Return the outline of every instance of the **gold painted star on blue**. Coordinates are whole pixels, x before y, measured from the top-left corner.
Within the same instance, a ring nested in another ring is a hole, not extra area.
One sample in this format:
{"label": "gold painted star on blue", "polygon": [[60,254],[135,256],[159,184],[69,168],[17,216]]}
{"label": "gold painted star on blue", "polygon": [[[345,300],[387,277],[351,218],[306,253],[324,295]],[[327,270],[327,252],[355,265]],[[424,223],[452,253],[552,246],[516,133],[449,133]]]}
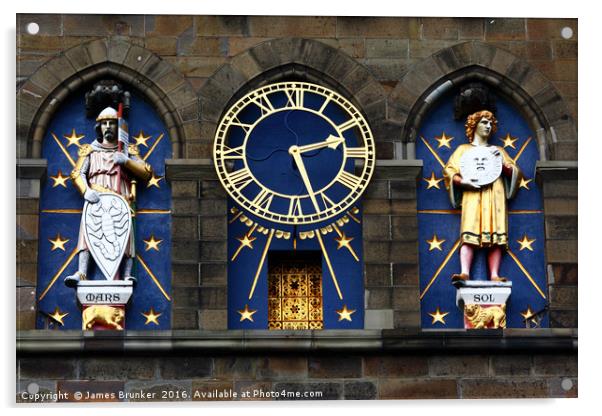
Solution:
{"label": "gold painted star on blue", "polygon": [[445,320],[443,319],[450,313],[448,312],[441,312],[439,306],[437,306],[436,311],[427,314],[433,318],[432,321],[432,325],[433,325],[438,322],[439,322],[444,325],[446,324]]}
{"label": "gold painted star on blue", "polygon": [[72,146],[70,145],[75,145],[79,148],[81,146],[79,142],[79,141],[86,136],[82,135],[78,135],[75,130],[76,129],[72,129],[70,136],[65,135],[63,136],[68,142],[67,147]]}
{"label": "gold painted star on blue", "polygon": [[452,149],[451,148],[450,143],[454,138],[455,137],[450,137],[445,134],[445,132],[443,132],[441,136],[437,137],[435,137],[435,140],[438,141],[438,148],[445,147]]}
{"label": "gold painted star on blue", "polygon": [[159,251],[159,244],[164,240],[158,239],[160,240],[155,239],[154,235],[150,235],[152,236],[147,240],[142,241],[146,244],[145,251],[148,251],[152,249],[156,251]]}
{"label": "gold painted star on blue", "polygon": [[356,312],[356,310],[350,309],[349,310],[345,304],[342,309],[338,310],[336,310],[336,312],[339,316],[338,322],[339,321],[346,320],[350,322],[352,321],[351,315]]}
{"label": "gold painted star on blue", "polygon": [[532,179],[521,178],[519,185],[519,188],[524,188],[528,190],[530,190],[529,186],[528,186]]}
{"label": "gold painted star on blue", "polygon": [[529,304],[526,311],[520,312],[520,314],[525,320],[529,320],[531,318],[535,315],[535,312],[531,310],[530,306]]}
{"label": "gold painted star on blue", "polygon": [[428,185],[427,184],[427,189],[435,188],[440,190],[439,183],[444,180],[442,178],[438,178],[436,177],[434,172],[433,171],[430,178],[423,178],[423,179]]}
{"label": "gold painted star on blue", "polygon": [[47,314],[49,317],[58,323],[62,326],[64,326],[64,322],[63,319],[70,314],[66,312],[62,314],[59,308],[57,306],[52,314],[48,313]]}
{"label": "gold painted star on blue", "polygon": [[156,313],[152,307],[151,307],[149,311],[146,313],[141,313],[146,319],[145,325],[152,323],[159,325],[158,318],[163,314],[161,313]]}
{"label": "gold painted star on blue", "polygon": [[253,315],[258,311],[256,310],[250,310],[246,304],[244,309],[238,311],[238,312],[241,316],[240,321],[241,322],[245,320],[250,320],[248,321],[254,322],[253,319]]}
{"label": "gold painted star on blue", "polygon": [[152,186],[156,186],[154,187],[160,188],[159,182],[164,178],[161,176],[158,177],[153,174],[151,178],[149,180],[147,184],[147,188],[149,188]]}
{"label": "gold painted star on blue", "polygon": [[71,240],[61,238],[60,233],[56,235],[54,239],[48,239],[48,241],[52,244],[51,251],[54,251],[58,249],[65,251],[65,244]]}
{"label": "gold painted star on blue", "polygon": [[57,174],[58,175],[53,176],[49,176],[54,182],[52,186],[53,188],[59,186],[63,186],[61,187],[67,188],[66,182],[71,178],[68,176],[63,176],[63,175],[60,169]]}
{"label": "gold painted star on blue", "polygon": [[508,133],[504,139],[499,138],[504,144],[503,148],[510,147],[516,149],[515,145],[513,144],[519,139],[513,137]]}
{"label": "gold painted star on blue", "polygon": [[442,243],[446,241],[445,239],[439,240],[437,236],[435,235],[434,234],[432,238],[433,239],[425,241],[429,244],[429,251],[436,249],[440,251],[442,251],[442,246],[441,248]]}
{"label": "gold painted star on blue", "polygon": [[144,135],[144,131],[141,130],[138,134],[138,136],[134,136],[133,138],[136,142],[136,145],[142,145],[146,147],[148,147],[148,146],[146,142],[152,137],[150,136],[146,136]]}
{"label": "gold painted star on blue", "polygon": [[532,244],[532,243],[536,241],[535,239],[529,239],[527,235],[525,234],[522,239],[523,240],[517,240],[517,241],[521,246],[519,250],[520,251],[527,249],[530,251],[533,251]]}

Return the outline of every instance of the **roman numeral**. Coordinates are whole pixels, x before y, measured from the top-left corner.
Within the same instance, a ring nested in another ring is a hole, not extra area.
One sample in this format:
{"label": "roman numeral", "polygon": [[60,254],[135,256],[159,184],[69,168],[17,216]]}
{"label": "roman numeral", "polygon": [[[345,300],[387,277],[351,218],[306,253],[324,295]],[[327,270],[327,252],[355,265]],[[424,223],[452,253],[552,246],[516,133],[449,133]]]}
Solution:
{"label": "roman numeral", "polygon": [[287,102],[286,107],[303,107],[304,99],[304,91],[299,89],[292,90],[294,91],[285,90],[285,92],[287,96],[288,101]]}
{"label": "roman numeral", "polygon": [[323,191],[320,195],[322,199],[322,201],[325,207],[325,210],[327,210],[332,207],[335,206],[335,202],[328,197]]}
{"label": "roman numeral", "polygon": [[337,181],[349,188],[351,189],[355,189],[359,184],[361,180],[361,178],[350,173],[346,171],[343,171],[337,179]]}
{"label": "roman numeral", "polygon": [[326,97],[325,100],[322,105],[318,111],[319,113],[323,113],[324,110],[331,100],[331,99],[330,95],[329,97]]}
{"label": "roman numeral", "polygon": [[293,215],[294,216],[299,215],[303,215],[302,209],[301,206],[301,202],[300,197],[292,197],[289,206],[288,214],[289,216]]}
{"label": "roman numeral", "polygon": [[243,159],[244,155],[244,147],[242,146],[231,148],[224,146],[224,150],[222,152],[222,158],[226,160],[237,159]]}
{"label": "roman numeral", "polygon": [[249,169],[246,167],[236,171],[233,173],[228,175],[228,179],[231,184],[239,190],[241,190],[247,186],[247,185],[253,181],[251,173]]}
{"label": "roman numeral", "polygon": [[357,125],[357,120],[353,118],[339,125],[338,124],[339,131],[342,132],[351,128],[352,127]]}
{"label": "roman numeral", "polygon": [[274,196],[275,195],[266,189],[262,189],[258,195],[254,198],[253,203],[267,210],[269,207],[273,199]]}
{"label": "roman numeral", "polygon": [[261,96],[263,97],[258,97],[253,100],[252,102],[260,108],[262,116],[274,112],[274,108],[271,102],[267,97],[268,96]]}
{"label": "roman numeral", "polygon": [[348,147],[346,148],[345,149],[345,153],[346,157],[355,158],[367,158],[368,154],[367,148],[365,147]]}
{"label": "roman numeral", "polygon": [[244,133],[248,133],[252,126],[251,124],[244,123],[239,120],[236,117],[232,119],[231,124],[232,125],[240,127],[246,132]]}

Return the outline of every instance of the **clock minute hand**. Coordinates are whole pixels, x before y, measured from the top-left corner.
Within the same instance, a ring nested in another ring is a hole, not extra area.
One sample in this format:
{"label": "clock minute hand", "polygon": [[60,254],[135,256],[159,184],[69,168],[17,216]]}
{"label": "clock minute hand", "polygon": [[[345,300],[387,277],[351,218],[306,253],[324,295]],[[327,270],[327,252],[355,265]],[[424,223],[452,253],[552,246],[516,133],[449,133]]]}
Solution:
{"label": "clock minute hand", "polygon": [[345,139],[342,137],[338,137],[333,135],[329,135],[324,141],[297,147],[299,153],[303,153],[322,148],[327,147],[334,149],[340,144],[344,142]]}
{"label": "clock minute hand", "polygon": [[316,200],[312,186],[306,171],[300,151],[298,146],[294,145],[289,148],[289,154],[291,154],[296,164],[302,179],[308,192],[308,194],[316,210],[316,213],[320,212],[320,209]]}

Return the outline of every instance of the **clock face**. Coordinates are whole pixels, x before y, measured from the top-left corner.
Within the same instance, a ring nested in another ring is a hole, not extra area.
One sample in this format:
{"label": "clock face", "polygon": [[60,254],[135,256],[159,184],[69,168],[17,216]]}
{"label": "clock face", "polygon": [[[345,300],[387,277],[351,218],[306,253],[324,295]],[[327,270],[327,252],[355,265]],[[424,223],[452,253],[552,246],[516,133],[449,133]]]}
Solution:
{"label": "clock face", "polygon": [[286,82],[268,85],[253,91],[242,98],[229,109],[218,126],[214,146],[214,158],[216,170],[221,183],[232,198],[243,208],[256,215],[269,221],[286,224],[308,224],[320,222],[338,215],[349,209],[364,191],[374,171],[375,159],[374,141],[367,122],[358,110],[347,100],[331,90],[314,84],[299,82]]}
{"label": "clock face", "polygon": [[499,150],[494,146],[477,146],[465,152],[462,156],[460,162],[460,168],[462,176],[480,186],[484,186],[493,182],[500,176],[502,169],[502,156]]}

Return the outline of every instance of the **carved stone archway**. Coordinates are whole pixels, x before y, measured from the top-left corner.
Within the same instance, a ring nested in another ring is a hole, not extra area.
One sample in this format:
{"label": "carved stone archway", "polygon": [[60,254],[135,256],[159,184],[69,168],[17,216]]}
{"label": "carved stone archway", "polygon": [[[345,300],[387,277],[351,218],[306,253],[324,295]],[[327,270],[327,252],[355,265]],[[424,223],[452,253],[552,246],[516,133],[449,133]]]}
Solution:
{"label": "carved stone archway", "polygon": [[164,122],[172,140],[174,157],[183,157],[186,153],[186,143],[198,137],[198,100],[193,88],[178,70],[151,51],[117,37],[109,37],[81,44],[58,54],[43,65],[21,85],[17,92],[17,157],[39,159],[41,152],[41,142],[45,131],[56,110],[69,94],[75,91],[83,85],[105,77],[113,77],[139,90],[151,103],[156,109]]}

